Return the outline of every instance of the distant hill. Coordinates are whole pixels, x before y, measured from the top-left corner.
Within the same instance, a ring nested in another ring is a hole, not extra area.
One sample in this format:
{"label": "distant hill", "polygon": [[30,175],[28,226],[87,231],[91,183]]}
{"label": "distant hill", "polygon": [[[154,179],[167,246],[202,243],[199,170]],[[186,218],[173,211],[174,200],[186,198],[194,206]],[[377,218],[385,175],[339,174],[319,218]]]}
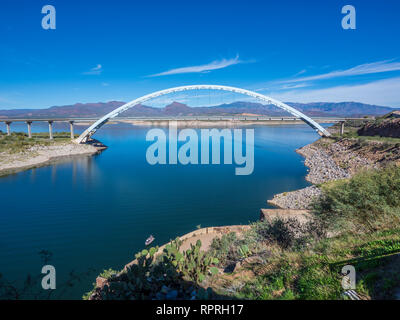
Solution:
{"label": "distant hill", "polygon": [[4,110],[0,110],[0,118],[43,118],[48,117],[53,118],[59,118],[88,117],[98,117],[107,113],[120,106],[124,104],[123,102],[111,101],[106,103],[88,103],[84,104],[80,103],[77,103],[73,105],[59,106],[55,106],[45,109],[24,109]]}
{"label": "distant hill", "polygon": [[[272,105],[265,105],[261,103],[239,101],[231,103],[218,105],[209,107],[191,107],[185,104],[174,102],[162,108],[157,108],[144,105],[137,105],[120,115],[126,117],[142,116],[146,117],[167,116],[190,116],[213,115],[233,115],[246,114],[276,116],[287,115],[286,112]],[[118,101],[111,101],[104,103],[78,103],[73,105],[59,106],[55,106],[45,109],[28,109],[0,110],[0,118],[72,118],[76,117],[85,118],[85,117],[92,118],[99,117],[107,113],[124,104],[124,102]],[[296,103],[288,102],[287,104],[312,117],[348,117],[381,116],[396,109],[391,108],[354,102],[328,103],[330,102],[302,103]]]}
{"label": "distant hill", "polygon": [[372,116],[376,116],[385,114],[394,110],[396,110],[392,108],[353,102],[328,103],[324,102],[317,102],[315,103],[302,104],[300,103],[288,103],[288,104],[310,116],[349,116],[353,117]]}

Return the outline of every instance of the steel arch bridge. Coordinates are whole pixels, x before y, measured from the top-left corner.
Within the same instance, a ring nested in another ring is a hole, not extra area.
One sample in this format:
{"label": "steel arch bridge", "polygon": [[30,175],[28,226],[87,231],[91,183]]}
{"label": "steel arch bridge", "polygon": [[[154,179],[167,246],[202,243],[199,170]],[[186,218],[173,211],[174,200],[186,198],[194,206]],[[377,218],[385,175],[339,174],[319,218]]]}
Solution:
{"label": "steel arch bridge", "polygon": [[125,104],[112,111],[101,118],[94,123],[81,134],[75,141],[78,143],[84,143],[101,127],[111,119],[114,118],[120,114],[136,105],[155,98],[172,93],[193,90],[218,90],[232,92],[241,94],[256,98],[269,104],[275,105],[277,107],[282,109],[299,118],[310,126],[323,136],[330,136],[330,133],[315,121],[296,109],[284,103],[264,95],[248,90],[229,86],[217,85],[191,85],[187,86],[181,86],[159,91],[143,96]]}

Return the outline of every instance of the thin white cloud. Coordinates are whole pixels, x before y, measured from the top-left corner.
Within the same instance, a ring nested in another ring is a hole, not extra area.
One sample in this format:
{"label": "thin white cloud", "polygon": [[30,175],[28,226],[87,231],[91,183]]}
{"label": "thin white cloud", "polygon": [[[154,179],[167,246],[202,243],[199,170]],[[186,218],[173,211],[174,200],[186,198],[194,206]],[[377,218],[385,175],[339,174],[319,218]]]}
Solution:
{"label": "thin white cloud", "polygon": [[218,60],[212,62],[204,65],[192,66],[184,67],[173,69],[163,72],[156,74],[151,75],[148,77],[154,77],[170,75],[190,73],[204,73],[209,72],[213,70],[221,69],[234,65],[239,64],[244,62],[240,60],[238,54],[235,58]]}
{"label": "thin white cloud", "polygon": [[257,92],[274,91],[278,91],[283,90],[281,91],[297,89],[301,88],[310,87],[311,85],[311,83],[304,82],[306,83],[293,83],[281,84],[277,85],[272,83],[270,86],[255,89],[253,90]]}
{"label": "thin white cloud", "polygon": [[308,70],[304,69],[300,71],[294,75],[294,77],[298,76],[302,74],[306,73],[306,71]]}
{"label": "thin white cloud", "polygon": [[102,70],[102,66],[101,64],[97,64],[97,66],[92,68],[88,71],[87,72],[83,72],[84,75],[97,75],[101,74]]}
{"label": "thin white cloud", "polygon": [[322,74],[311,76],[296,78],[289,79],[277,81],[274,83],[287,83],[302,82],[334,78],[351,76],[360,75],[380,73],[400,70],[400,62],[393,62],[393,60],[384,60],[375,62],[363,64],[344,70],[338,70]]}
{"label": "thin white cloud", "polygon": [[299,83],[297,84],[286,84],[281,87],[284,90],[286,90],[291,89],[289,90],[300,88],[308,87],[311,85],[307,83]]}
{"label": "thin white cloud", "polygon": [[317,89],[296,90],[281,92],[283,91],[271,91],[267,93],[269,95],[282,101],[301,102],[305,103],[312,102],[335,102],[352,101],[400,108],[400,77],[395,77],[387,79],[374,81],[368,83],[353,85],[347,85],[335,86],[327,88]]}

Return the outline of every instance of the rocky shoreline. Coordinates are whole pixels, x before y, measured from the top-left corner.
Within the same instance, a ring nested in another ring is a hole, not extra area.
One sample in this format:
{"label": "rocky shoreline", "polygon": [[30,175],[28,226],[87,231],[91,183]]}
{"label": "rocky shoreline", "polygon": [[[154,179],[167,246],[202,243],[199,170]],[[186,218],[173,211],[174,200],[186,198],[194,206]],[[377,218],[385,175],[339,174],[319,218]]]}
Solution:
{"label": "rocky shoreline", "polygon": [[19,153],[14,153],[0,152],[0,176],[6,175],[33,168],[46,165],[53,162],[70,157],[88,155],[92,155],[99,152],[99,148],[88,144],[77,144],[72,142],[53,144],[48,146],[40,145],[35,145]]}
{"label": "rocky shoreline", "polygon": [[310,186],[305,188],[289,192],[286,192],[274,195],[273,199],[266,201],[270,204],[278,208],[283,209],[307,210],[313,200],[321,195],[321,192],[319,188],[315,186]]}
{"label": "rocky shoreline", "polygon": [[275,195],[272,200],[268,200],[267,202],[272,205],[282,209],[297,209],[299,210],[310,209],[310,205],[314,199],[321,195],[321,191],[317,185],[328,181],[350,178],[352,174],[349,169],[339,166],[332,156],[320,145],[318,140],[295,151],[305,158],[304,164],[310,169],[305,179],[314,185],[305,188],[289,192],[280,193]]}
{"label": "rocky shoreline", "polygon": [[382,141],[364,141],[359,139],[341,138],[343,139],[322,138],[295,151],[305,158],[304,164],[310,169],[305,179],[314,185],[298,190],[276,194],[273,199],[266,201],[270,204],[281,209],[310,209],[310,205],[315,197],[319,197],[321,193],[318,185],[330,181],[349,178],[359,171],[366,169],[374,169],[384,167],[387,165],[395,164],[400,165],[400,146],[397,144],[388,144]]}
{"label": "rocky shoreline", "polygon": [[319,146],[313,143],[305,146],[295,151],[301,155],[305,158],[304,164],[309,168],[309,172],[307,176],[306,175],[306,180],[314,184],[320,184],[328,181],[348,178],[352,175],[345,169],[339,166],[330,155],[326,152]]}

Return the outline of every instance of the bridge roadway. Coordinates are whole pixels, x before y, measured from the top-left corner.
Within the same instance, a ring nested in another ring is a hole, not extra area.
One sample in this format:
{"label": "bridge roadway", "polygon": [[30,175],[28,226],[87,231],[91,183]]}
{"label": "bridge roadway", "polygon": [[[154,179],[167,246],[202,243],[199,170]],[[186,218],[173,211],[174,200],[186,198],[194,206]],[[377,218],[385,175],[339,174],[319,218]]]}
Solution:
{"label": "bridge roadway", "polygon": [[[141,121],[157,122],[160,121],[226,121],[252,122],[287,121],[287,122],[294,121],[302,121],[299,117],[287,116],[282,117],[262,116],[253,116],[234,115],[230,116],[188,116],[166,117],[117,117],[112,119],[112,122]],[[79,122],[86,123],[93,123],[99,119],[97,118],[0,118],[0,123],[5,122],[7,129],[7,135],[11,135],[11,124],[14,122],[25,122],[28,127],[28,134],[29,138],[32,138],[32,134],[31,127],[33,122],[47,122],[49,126],[49,138],[53,140],[53,122],[64,122],[69,123],[70,129],[71,139],[74,139],[74,124]],[[319,123],[335,123],[339,122],[343,124],[347,120],[361,120],[365,121],[369,118],[351,118],[329,117],[312,118]],[[341,131],[343,132],[343,127]]]}

